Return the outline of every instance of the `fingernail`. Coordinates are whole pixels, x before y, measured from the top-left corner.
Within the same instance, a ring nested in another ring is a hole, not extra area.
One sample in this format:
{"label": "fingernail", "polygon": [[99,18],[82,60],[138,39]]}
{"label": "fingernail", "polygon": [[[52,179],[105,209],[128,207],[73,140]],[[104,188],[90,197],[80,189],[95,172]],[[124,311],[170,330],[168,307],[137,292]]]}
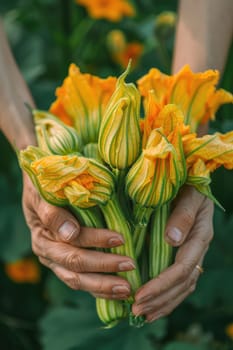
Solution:
{"label": "fingernail", "polygon": [[78,230],[76,225],[70,221],[65,221],[60,227],[58,231],[59,235],[65,240],[70,240]]}
{"label": "fingernail", "polygon": [[113,247],[118,246],[124,244],[124,239],[119,237],[114,237],[110,239],[109,239],[108,243],[110,247]]}
{"label": "fingernail", "polygon": [[135,264],[133,262],[127,261],[128,262],[123,262],[119,263],[119,265],[118,266],[120,271],[125,271],[132,270],[136,268]]}
{"label": "fingernail", "polygon": [[172,228],[170,228],[167,233],[168,238],[175,242],[175,243],[179,243],[180,242],[182,238],[182,234],[180,230],[178,228],[174,227]]}
{"label": "fingernail", "polygon": [[112,289],[112,292],[115,294],[130,294],[130,288],[126,286],[120,285],[116,285],[118,286],[114,286]]}

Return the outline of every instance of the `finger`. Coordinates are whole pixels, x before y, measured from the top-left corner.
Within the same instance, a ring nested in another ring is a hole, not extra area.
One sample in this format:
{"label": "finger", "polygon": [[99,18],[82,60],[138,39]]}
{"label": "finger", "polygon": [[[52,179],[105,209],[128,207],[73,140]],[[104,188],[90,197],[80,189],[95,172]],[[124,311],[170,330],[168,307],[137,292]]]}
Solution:
{"label": "finger", "polygon": [[143,286],[136,292],[135,299],[137,303],[141,303],[151,298],[151,294],[155,298],[177,285],[186,281],[196,266],[203,257],[208,249],[209,243],[213,237],[212,222],[208,213],[210,207],[207,200],[205,205],[202,206],[202,210],[198,214],[196,218],[196,222],[188,238],[178,250],[176,256],[174,264],[169,267],[165,270],[157,277],[153,279]]}
{"label": "finger", "polygon": [[125,300],[129,298],[130,294],[112,294],[114,293],[108,294],[92,293],[93,297],[98,298],[112,300]]}
{"label": "finger", "polygon": [[[145,301],[140,303],[135,302],[132,308],[133,313],[136,315],[146,315],[155,311],[158,312],[165,306],[171,302],[171,301],[175,303],[177,298],[182,294],[186,292],[191,293],[195,290],[197,281],[200,275],[200,271],[195,267],[192,272],[188,278],[183,282],[170,288],[162,294],[157,297],[152,293],[151,297]],[[198,262],[201,267],[201,265],[203,258]]]}
{"label": "finger", "polygon": [[75,218],[66,210],[62,208],[58,208],[51,205],[42,201],[41,202],[38,210],[38,214],[42,223],[46,229],[42,234],[47,237],[51,240],[59,240],[67,242],[72,242],[72,244],[82,247],[97,247],[106,248],[118,246],[124,243],[123,236],[115,232],[105,229],[99,229],[82,227],[81,229]]}
{"label": "finger", "polygon": [[76,272],[112,272],[129,271],[135,269],[135,264],[132,259],[128,257],[110,253],[107,253],[91,250],[74,247],[72,245],[62,242],[51,241],[44,237],[40,235],[38,239],[34,241],[33,248],[34,253],[38,256],[48,259],[64,267],[69,270]]}
{"label": "finger", "polygon": [[175,301],[171,301],[166,305],[159,310],[157,310],[147,314],[146,317],[147,322],[151,322],[150,323],[160,318],[164,317],[168,315],[184,300],[190,293],[189,291],[186,291],[179,295],[179,296]]}
{"label": "finger", "polygon": [[131,292],[129,283],[124,279],[118,276],[98,274],[92,273],[78,273],[68,270],[62,266],[51,261],[47,259],[40,258],[41,263],[50,268],[56,275],[60,279],[67,285],[71,288],[75,290],[81,290],[96,294],[97,295],[101,295],[109,299],[124,299],[129,297]]}
{"label": "finger", "polygon": [[178,246],[184,242],[191,229],[194,224],[197,213],[204,199],[204,196],[198,192],[193,187],[189,186],[185,186],[185,187],[180,193],[176,200],[174,208],[168,220],[165,231],[165,238],[168,243],[174,246]]}
{"label": "finger", "polygon": [[[200,275],[200,271],[196,268],[194,268],[189,280],[186,282],[185,287],[178,291],[178,289],[168,292],[167,295],[162,297],[152,304],[144,307],[144,313],[138,313],[145,315],[148,322],[152,322],[160,318],[168,315],[186,298],[195,291],[197,282]],[[198,265],[201,267],[204,259],[204,254],[200,260]]]}
{"label": "finger", "polygon": [[62,208],[54,206],[42,200],[41,200],[38,206],[37,213],[43,226],[47,229],[47,235],[49,231],[50,236],[54,239],[60,240],[68,242],[74,240],[79,234],[80,230],[80,226],[76,219],[73,216],[73,215],[66,210]]}
{"label": "finger", "polygon": [[72,245],[79,247],[88,248],[86,247],[93,248],[91,247],[109,248],[119,246],[123,244],[124,244],[124,239],[121,235],[116,233],[116,232],[105,229],[98,229],[85,227],[81,227],[79,235],[73,240],[72,241]]}
{"label": "finger", "polygon": [[[68,240],[70,241],[68,242],[74,246],[82,248],[107,248],[116,247],[121,245],[124,244],[124,238],[119,234],[113,231],[106,229],[95,228],[85,227],[80,227],[80,231],[78,235],[72,239]],[[50,231],[46,229],[43,233],[43,236],[48,238],[50,240],[54,240],[54,234],[50,232]],[[59,239],[55,239],[61,241],[60,237]]]}

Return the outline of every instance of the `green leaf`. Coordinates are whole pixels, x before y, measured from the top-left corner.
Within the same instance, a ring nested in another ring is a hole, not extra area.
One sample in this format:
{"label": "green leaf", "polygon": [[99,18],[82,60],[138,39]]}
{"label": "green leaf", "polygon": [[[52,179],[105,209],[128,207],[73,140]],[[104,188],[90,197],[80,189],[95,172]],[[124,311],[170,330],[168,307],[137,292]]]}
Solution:
{"label": "green leaf", "polygon": [[78,292],[79,296],[80,304],[79,308],[62,306],[56,308],[50,309],[46,315],[42,319],[40,324],[42,335],[43,350],[49,350],[53,349],[60,350],[85,350],[90,348],[105,350],[132,350],[137,349],[150,350],[154,350],[154,346],[156,339],[162,338],[166,333],[167,323],[166,319],[161,320],[152,324],[148,324],[140,329],[129,327],[127,322],[123,322],[114,328],[110,329],[104,329],[96,314],[95,307],[95,300],[86,293]]}
{"label": "green leaf", "polygon": [[232,267],[227,268],[220,268],[212,270],[208,270],[199,281],[197,290],[189,297],[189,301],[195,306],[199,308],[209,308],[218,306],[220,308],[224,306],[229,313],[233,311],[232,297],[233,293]]}
{"label": "green leaf", "polygon": [[207,350],[206,346],[202,345],[191,344],[187,342],[184,342],[177,341],[167,344],[164,348],[163,346],[162,350]]}
{"label": "green leaf", "polygon": [[79,292],[76,291],[71,289],[55,276],[53,272],[50,272],[47,278],[45,288],[47,297],[52,305],[62,305],[65,303],[75,304],[77,305],[79,301]]}
{"label": "green leaf", "polygon": [[23,216],[20,204],[18,203],[10,203],[1,208],[0,214],[0,239],[1,243],[0,248],[0,258],[5,262],[13,261],[19,259],[24,255],[31,251],[30,235]]}

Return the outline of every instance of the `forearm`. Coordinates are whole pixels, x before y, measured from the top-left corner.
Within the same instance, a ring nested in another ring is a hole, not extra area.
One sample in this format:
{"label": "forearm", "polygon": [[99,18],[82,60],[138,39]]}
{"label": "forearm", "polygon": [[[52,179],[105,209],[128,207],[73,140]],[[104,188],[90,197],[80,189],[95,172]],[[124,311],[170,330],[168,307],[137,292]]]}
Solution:
{"label": "forearm", "polygon": [[[181,69],[185,64],[189,64],[191,68],[195,73],[209,69],[218,69],[222,75],[227,57],[228,50],[231,43],[233,28],[233,23],[232,19],[233,15],[233,0],[180,0],[178,20],[175,42],[175,44],[172,71],[175,73]],[[198,133],[200,136],[208,132],[208,124],[199,126]]]}
{"label": "forearm", "polygon": [[192,70],[196,72],[208,69],[218,69],[222,73],[224,68],[229,47],[231,43],[233,28],[233,23],[232,19],[233,15],[233,0],[180,0],[179,7],[179,13],[176,36],[172,72],[177,72],[183,65],[188,64],[190,65]]}
{"label": "forearm", "polygon": [[34,103],[29,91],[13,57],[6,38],[1,21],[0,22],[0,73],[1,71],[0,80],[0,128],[14,148],[20,149],[25,148],[27,145],[36,143],[32,118],[30,112],[25,104],[27,104],[33,107]]}

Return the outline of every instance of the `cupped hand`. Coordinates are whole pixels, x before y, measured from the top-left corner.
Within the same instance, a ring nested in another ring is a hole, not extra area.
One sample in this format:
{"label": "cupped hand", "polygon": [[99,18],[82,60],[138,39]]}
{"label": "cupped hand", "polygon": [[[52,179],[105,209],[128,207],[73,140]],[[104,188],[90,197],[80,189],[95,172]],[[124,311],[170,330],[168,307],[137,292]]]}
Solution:
{"label": "cupped hand", "polygon": [[26,174],[24,174],[23,207],[26,220],[31,231],[32,247],[33,251],[38,257],[41,263],[48,267],[65,283],[70,287],[77,290],[84,290],[89,292],[98,297],[116,299],[125,299],[129,297],[130,293],[130,285],[126,280],[120,277],[106,274],[121,271],[132,270],[134,267],[134,263],[131,258],[124,256],[94,250],[88,248],[109,248],[119,246],[124,244],[123,237],[118,233],[105,229],[99,229],[80,227],[77,221],[67,210],[50,205],[41,198]]}
{"label": "cupped hand", "polygon": [[140,288],[135,295],[135,302],[133,306],[133,311],[135,315],[144,315],[149,323],[161,317],[168,315],[191,293],[195,290],[197,281],[201,272],[198,266],[202,266],[204,256],[213,237],[213,228],[212,224],[213,210],[213,205],[211,201],[199,193],[192,187],[186,185],[182,190],[177,198],[172,212],[167,223],[165,233],[165,238],[168,243],[178,248],[174,263],[157,277],[151,280]]}

